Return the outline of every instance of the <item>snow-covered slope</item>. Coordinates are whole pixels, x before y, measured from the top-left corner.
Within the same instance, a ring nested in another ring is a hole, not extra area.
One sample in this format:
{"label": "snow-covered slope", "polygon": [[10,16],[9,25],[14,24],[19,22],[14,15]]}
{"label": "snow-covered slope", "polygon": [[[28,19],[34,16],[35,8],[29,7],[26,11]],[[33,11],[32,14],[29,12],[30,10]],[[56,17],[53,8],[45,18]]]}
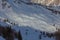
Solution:
{"label": "snow-covered slope", "polygon": [[[20,25],[21,26],[28,26],[39,30],[51,32],[55,32],[56,31],[56,27],[55,27],[51,25],[57,24],[56,25],[58,24],[59,26],[60,22],[60,17],[53,14],[52,13],[52,12],[40,6],[36,5],[37,6],[32,5],[31,7],[31,5],[27,5],[21,2],[19,3],[21,4],[16,3],[18,2],[14,3],[14,0],[8,0],[6,5],[5,8],[2,8],[2,4],[1,6],[2,2],[1,0],[0,1],[0,17],[7,18],[10,20],[11,20],[16,23]],[[9,9],[8,6],[11,6]],[[5,2],[6,2],[6,1],[5,0]],[[51,16],[51,14],[52,14],[52,15]]]}
{"label": "snow-covered slope", "polygon": [[[49,33],[54,32],[58,30],[56,28],[60,28],[59,26],[60,26],[60,15],[56,15],[49,10],[41,6],[38,6],[38,5],[28,5],[23,3],[23,2],[20,1],[17,1],[15,2],[14,0],[8,0],[3,2],[3,3],[2,0],[0,0],[0,25],[2,25],[3,27],[5,27],[10,25],[12,29],[16,30],[17,33],[20,30],[21,31],[21,35],[22,35],[23,40],[55,40],[55,37],[50,37],[51,34],[49,35]],[[6,22],[6,20],[5,20],[5,22],[3,21],[4,19],[8,19],[10,21]],[[13,23],[12,22],[15,22],[16,23],[16,25],[13,25]],[[2,40],[6,40],[4,38],[0,37]],[[49,37],[45,36],[48,35]],[[48,33],[48,34],[45,34]],[[7,4],[6,4],[7,3]],[[2,19],[2,20],[1,19]],[[1,31],[1,30],[0,30]]]}
{"label": "snow-covered slope", "polygon": [[[22,40],[55,40],[55,37],[52,36],[51,33],[50,33],[51,36],[50,37],[48,32],[40,31],[40,30],[36,30],[36,29],[29,27],[28,26],[26,27],[24,26],[13,25],[9,23],[8,21],[4,21],[5,19],[2,19],[0,18],[0,27],[1,29],[0,29],[0,40],[5,40],[7,35],[9,35],[8,34],[5,36],[5,39],[3,34],[1,34],[1,31],[3,31],[4,29],[2,29],[4,27],[6,29],[6,27],[9,27],[14,30],[13,31],[18,32],[20,31],[22,37]],[[18,40],[17,38],[14,37],[14,40]],[[6,30],[6,31],[9,31],[9,30]],[[2,28],[1,27],[2,27]],[[11,39],[11,38],[10,39]]]}

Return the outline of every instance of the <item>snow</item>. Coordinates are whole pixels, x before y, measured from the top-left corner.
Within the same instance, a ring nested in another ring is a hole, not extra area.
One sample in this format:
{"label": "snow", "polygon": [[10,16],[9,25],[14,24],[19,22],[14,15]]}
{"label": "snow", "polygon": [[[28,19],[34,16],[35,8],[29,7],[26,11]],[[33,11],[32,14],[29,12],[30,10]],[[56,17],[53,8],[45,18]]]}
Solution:
{"label": "snow", "polygon": [[[28,5],[21,2],[20,4],[12,2],[15,0],[8,0],[7,3],[7,4],[5,8],[3,9],[2,10],[2,5],[1,4],[2,4],[1,0],[0,0],[0,19],[3,19],[1,20],[0,21],[0,25],[5,26],[11,25],[12,27],[12,29],[14,29],[18,32],[20,29],[23,40],[39,40],[41,39],[39,39],[39,35],[41,35],[40,32],[40,31],[44,31],[47,32],[52,33],[56,31],[57,31],[56,28],[57,27],[60,26],[60,17],[56,15],[55,15],[50,11],[46,9],[41,6],[35,5]],[[10,24],[12,23],[7,22],[3,22],[3,21],[6,17],[8,19],[12,22],[15,22],[17,24],[15,25]],[[50,40],[55,40],[55,38],[51,37],[53,38],[43,37],[43,36],[42,34],[42,39],[40,40]],[[6,40],[1,37],[0,38],[0,39],[1,40]],[[11,5],[11,6],[9,9],[7,6],[8,6]],[[18,40],[16,37],[14,40]],[[55,23],[56,27],[54,26],[53,26]],[[28,32],[26,31],[27,29],[28,31]],[[25,33],[27,32],[28,34]],[[36,31],[37,29],[37,33]],[[60,28],[60,27],[59,27],[59,28]]]}
{"label": "snow", "polygon": [[[60,24],[60,17],[59,17],[55,15],[50,15],[53,13],[48,10],[40,6],[36,6],[32,5],[34,6],[27,5],[23,3],[19,4],[18,3],[14,3],[13,0],[8,0],[8,4],[11,5],[11,8],[7,8],[7,7],[4,9],[3,10],[0,6],[0,16],[4,18],[7,18],[12,21],[20,25],[21,26],[28,26],[33,28],[39,30],[50,32],[55,32],[56,31],[56,27],[52,26],[54,24],[58,24],[56,23]],[[0,5],[1,7],[1,3]],[[0,2],[1,2],[1,1],[0,0]],[[7,6],[8,6],[8,5],[7,4]]]}
{"label": "snow", "polygon": [[[56,39],[52,37],[52,38],[47,37],[43,37],[44,35],[43,36],[40,32],[40,30],[37,30],[33,28],[26,26],[28,27],[22,26],[19,27],[18,25],[13,26],[13,25],[10,27],[18,32],[20,30],[23,40],[40,40],[39,38],[39,35],[42,35],[42,38],[41,40],[50,40],[54,40]],[[3,37],[1,35],[0,40],[6,40],[2,38]],[[2,22],[8,25],[5,26],[10,25],[8,24],[4,22]],[[18,40],[16,37],[14,40]],[[3,23],[0,23],[1,24]],[[4,25],[2,25],[2,26],[3,26]],[[27,33],[27,34],[26,35],[26,33]]]}
{"label": "snow", "polygon": [[43,36],[42,40],[56,40],[54,38],[50,38],[46,37],[45,39]]}

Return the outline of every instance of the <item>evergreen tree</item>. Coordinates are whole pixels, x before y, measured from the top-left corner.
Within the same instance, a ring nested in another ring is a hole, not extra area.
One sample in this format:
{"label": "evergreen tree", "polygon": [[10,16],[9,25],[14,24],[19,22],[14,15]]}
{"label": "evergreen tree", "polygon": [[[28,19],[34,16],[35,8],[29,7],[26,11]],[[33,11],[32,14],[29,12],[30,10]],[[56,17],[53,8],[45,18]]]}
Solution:
{"label": "evergreen tree", "polygon": [[20,31],[18,33],[18,40],[22,40],[22,37]]}

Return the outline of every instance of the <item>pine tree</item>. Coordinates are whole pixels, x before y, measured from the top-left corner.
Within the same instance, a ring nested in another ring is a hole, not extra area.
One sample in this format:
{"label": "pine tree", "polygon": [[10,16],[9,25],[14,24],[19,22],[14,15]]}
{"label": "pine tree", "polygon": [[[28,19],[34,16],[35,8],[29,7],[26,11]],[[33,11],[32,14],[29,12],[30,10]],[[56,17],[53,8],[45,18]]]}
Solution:
{"label": "pine tree", "polygon": [[20,31],[18,33],[18,40],[22,40],[22,37]]}

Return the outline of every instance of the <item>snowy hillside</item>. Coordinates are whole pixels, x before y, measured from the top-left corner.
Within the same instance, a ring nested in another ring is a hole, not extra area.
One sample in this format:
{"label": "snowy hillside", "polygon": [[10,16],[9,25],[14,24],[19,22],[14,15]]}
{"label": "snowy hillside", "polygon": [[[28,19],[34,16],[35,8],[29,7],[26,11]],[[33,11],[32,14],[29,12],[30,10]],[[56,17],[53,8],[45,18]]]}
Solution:
{"label": "snowy hillside", "polygon": [[[40,6],[35,6],[37,7],[33,6],[27,5],[23,3],[19,4],[17,2],[15,3],[14,4],[13,0],[8,0],[6,7],[3,9],[1,4],[2,2],[0,0],[0,16],[5,18],[9,18],[8,19],[13,21],[20,25],[21,26],[30,26],[36,29],[44,31],[46,31],[50,32],[48,31],[52,32],[56,31],[56,28],[53,26],[51,25],[56,24],[58,23],[59,25],[60,21],[59,22],[60,18],[59,17],[55,15],[50,15],[53,13],[48,10]],[[8,7],[8,6],[10,5],[12,6],[9,8]],[[26,7],[27,7],[27,8],[26,9]],[[8,4],[9,4],[9,5],[8,5]]]}
{"label": "snowy hillside", "polygon": [[[38,30],[35,29],[27,26],[28,27],[22,26],[19,27],[18,25],[14,24],[14,25],[10,23],[11,21],[10,22],[5,19],[1,19],[0,17],[0,40],[53,40],[57,39],[54,37],[54,33],[51,33]],[[18,37],[18,33],[20,33],[19,35]],[[8,38],[9,39],[7,39],[7,38]]]}
{"label": "snowy hillside", "polygon": [[[0,0],[0,18],[4,19],[4,18],[10,20],[12,22],[16,23],[16,25],[18,25],[18,26],[16,26],[14,28],[18,28],[16,30],[20,30],[20,28],[21,28],[21,32],[23,37],[23,40],[39,40],[37,35],[39,35],[39,32],[35,33],[34,30],[44,31],[44,32],[53,33],[53,32],[56,32],[57,30],[56,28],[59,28],[60,29],[60,15],[57,15],[50,11],[51,11],[43,7],[43,6],[39,6],[39,5],[28,5],[19,0]],[[29,34],[29,36],[26,37],[24,34],[25,33],[25,29],[27,29],[28,28],[29,29],[29,33],[31,33],[31,34]],[[49,38],[47,38],[48,40],[53,40],[55,38],[49,39]],[[5,24],[3,23],[2,25],[5,26],[6,23]],[[42,38],[42,40],[45,40],[45,38]],[[10,23],[7,24],[11,25]],[[33,37],[32,39],[31,37]],[[28,38],[26,39],[26,38]],[[1,22],[0,22],[1,23]],[[3,24],[4,24],[4,25]],[[22,27],[22,28],[21,27]],[[33,35],[34,34],[34,35]],[[35,36],[36,36],[36,37]]]}

